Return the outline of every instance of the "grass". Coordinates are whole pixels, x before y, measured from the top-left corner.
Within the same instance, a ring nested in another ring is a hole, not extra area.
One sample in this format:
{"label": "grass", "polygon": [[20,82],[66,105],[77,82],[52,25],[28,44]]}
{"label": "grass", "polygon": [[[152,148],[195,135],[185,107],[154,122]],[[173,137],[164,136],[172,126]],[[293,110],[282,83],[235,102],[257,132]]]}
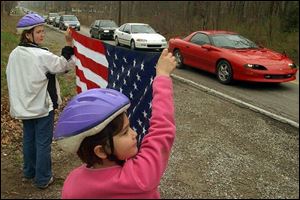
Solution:
{"label": "grass", "polygon": [[19,17],[18,18],[14,17],[9,17],[5,15],[2,15],[1,18],[1,96],[7,94],[7,91],[6,92],[3,90],[7,90],[6,72],[5,74],[8,58],[10,53],[18,44],[19,40],[18,36],[16,32],[15,26],[11,26],[11,24],[16,24]]}

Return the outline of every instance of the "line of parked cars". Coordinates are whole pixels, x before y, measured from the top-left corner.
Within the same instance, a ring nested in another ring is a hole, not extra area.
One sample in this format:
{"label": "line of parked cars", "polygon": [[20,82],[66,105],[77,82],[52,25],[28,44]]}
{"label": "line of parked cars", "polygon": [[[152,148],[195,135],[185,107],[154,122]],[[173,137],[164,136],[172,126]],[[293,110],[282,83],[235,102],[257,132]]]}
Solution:
{"label": "line of parked cars", "polygon": [[60,15],[57,13],[49,13],[46,20],[47,24],[50,24],[54,26],[54,27],[58,27],[61,30],[65,30],[69,27],[71,27],[79,31],[80,31],[80,23],[78,19],[75,15]]}
{"label": "line of parked cars", "polygon": [[150,25],[142,23],[126,23],[118,27],[114,21],[110,20],[95,20],[90,27],[90,35],[92,38],[105,39],[103,38],[115,40],[116,45],[122,45],[129,46],[132,50],[137,48],[142,49],[159,49],[161,50],[167,47],[167,42],[165,37],[155,31]]}
{"label": "line of parked cars", "polygon": [[[127,46],[133,49],[156,49],[160,50],[167,48],[172,52],[176,59],[177,63],[177,68],[183,68],[187,66],[200,69],[215,74],[220,82],[224,84],[229,84],[236,80],[240,80],[256,82],[267,82],[278,83],[291,81],[296,79],[296,74],[298,70],[298,66],[285,54],[276,52],[259,45],[237,33],[233,32],[216,30],[206,31],[196,31],[183,38],[175,37],[170,39],[168,44],[166,38],[153,29],[149,24],[141,23],[126,23],[118,27],[118,25],[112,20],[95,20],[90,27],[90,34],[91,38],[101,39],[110,39],[115,41],[116,46],[121,45]],[[46,22],[64,30],[69,26],[80,30],[80,24],[75,15],[64,15],[60,16],[50,12]]]}
{"label": "line of parked cars", "polygon": [[[233,32],[212,30],[213,31],[196,31],[183,38],[176,37],[169,40],[169,50],[175,56],[177,63],[177,68],[182,68],[186,65],[216,74],[219,81],[223,84],[229,84],[236,80],[240,80],[256,82],[267,82],[278,83],[291,81],[296,79],[296,75],[298,67],[287,55],[276,52],[259,45],[237,33]],[[150,25],[142,23],[126,23],[118,27],[115,22],[108,20],[95,20],[90,29],[90,37],[99,39],[108,38],[115,40],[115,45],[124,45],[134,49],[157,49],[161,50],[167,47],[167,43],[166,38],[154,30]]]}

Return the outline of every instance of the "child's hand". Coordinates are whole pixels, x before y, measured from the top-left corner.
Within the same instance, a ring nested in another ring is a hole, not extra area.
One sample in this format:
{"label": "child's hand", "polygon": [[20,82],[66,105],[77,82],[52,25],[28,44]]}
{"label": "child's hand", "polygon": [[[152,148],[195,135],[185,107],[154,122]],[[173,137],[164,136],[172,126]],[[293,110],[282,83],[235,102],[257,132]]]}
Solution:
{"label": "child's hand", "polygon": [[72,41],[73,39],[71,35],[70,29],[68,28],[65,33],[65,36],[66,42],[68,46],[72,46]]}
{"label": "child's hand", "polygon": [[169,76],[175,68],[176,66],[176,64],[175,57],[172,55],[173,54],[168,52],[168,49],[164,49],[162,52],[160,57],[157,63],[156,69],[156,73],[157,77],[159,75]]}

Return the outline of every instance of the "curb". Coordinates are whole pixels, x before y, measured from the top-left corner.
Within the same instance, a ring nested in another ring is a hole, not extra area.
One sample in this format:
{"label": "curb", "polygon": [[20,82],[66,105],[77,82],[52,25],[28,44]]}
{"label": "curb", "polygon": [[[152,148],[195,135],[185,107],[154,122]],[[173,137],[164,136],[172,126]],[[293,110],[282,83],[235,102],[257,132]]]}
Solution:
{"label": "curb", "polygon": [[281,116],[275,114],[260,108],[253,105],[240,100],[230,96],[222,93],[215,90],[189,80],[173,74],[171,74],[171,77],[175,78],[175,79],[185,83],[201,90],[219,98],[220,98],[224,99],[241,107],[249,109],[256,112],[260,113],[278,121],[288,124],[294,127],[299,129],[299,123]]}

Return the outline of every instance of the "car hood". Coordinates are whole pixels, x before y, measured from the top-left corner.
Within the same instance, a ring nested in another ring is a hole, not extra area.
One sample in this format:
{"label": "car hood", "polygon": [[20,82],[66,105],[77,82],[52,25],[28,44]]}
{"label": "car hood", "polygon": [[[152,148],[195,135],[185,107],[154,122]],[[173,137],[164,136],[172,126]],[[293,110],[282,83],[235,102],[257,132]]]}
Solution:
{"label": "car hood", "polygon": [[156,33],[152,34],[146,33],[135,33],[137,34],[132,34],[132,35],[135,39],[139,39],[154,40],[161,40],[166,38],[161,35]]}
{"label": "car hood", "polygon": [[258,64],[262,65],[266,67],[270,66],[271,67],[289,63],[291,62],[290,59],[283,55],[279,53],[272,51],[268,49],[250,49],[246,50],[229,50],[229,51],[243,60],[247,63],[252,64]]}

